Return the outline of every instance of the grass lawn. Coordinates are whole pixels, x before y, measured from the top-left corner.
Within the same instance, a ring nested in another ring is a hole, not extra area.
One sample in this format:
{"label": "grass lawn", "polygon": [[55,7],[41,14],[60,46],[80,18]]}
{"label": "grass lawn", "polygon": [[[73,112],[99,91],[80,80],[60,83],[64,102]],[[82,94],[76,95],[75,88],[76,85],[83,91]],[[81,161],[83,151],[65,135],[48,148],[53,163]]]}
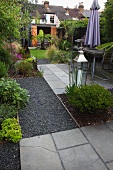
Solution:
{"label": "grass lawn", "polygon": [[34,49],[30,49],[31,55],[35,57],[40,59],[45,58],[47,58],[46,51],[47,50]]}

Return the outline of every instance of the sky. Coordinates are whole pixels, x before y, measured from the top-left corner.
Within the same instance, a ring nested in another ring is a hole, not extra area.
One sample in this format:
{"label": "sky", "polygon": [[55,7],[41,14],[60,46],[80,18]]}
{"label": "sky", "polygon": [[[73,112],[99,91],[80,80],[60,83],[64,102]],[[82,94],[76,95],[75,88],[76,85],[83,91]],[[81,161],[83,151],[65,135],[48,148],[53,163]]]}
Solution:
{"label": "sky", "polygon": [[[91,5],[93,1],[94,0],[46,0],[49,1],[50,6],[51,5],[54,5],[66,7],[68,6],[70,8],[74,8],[76,4],[77,6],[79,4],[79,2],[83,2],[85,10],[86,9],[90,9]],[[108,0],[98,0],[98,2],[100,6],[100,10],[103,10],[104,8],[104,3]],[[39,4],[42,4],[44,0],[38,0]]]}

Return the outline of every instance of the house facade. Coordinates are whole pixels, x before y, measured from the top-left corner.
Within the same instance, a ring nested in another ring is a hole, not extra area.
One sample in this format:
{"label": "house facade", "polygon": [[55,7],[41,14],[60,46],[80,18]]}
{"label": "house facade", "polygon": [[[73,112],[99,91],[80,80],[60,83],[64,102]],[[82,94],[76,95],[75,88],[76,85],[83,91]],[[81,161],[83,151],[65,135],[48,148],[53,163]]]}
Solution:
{"label": "house facade", "polygon": [[[40,29],[42,29],[44,32],[44,34],[48,34],[55,35],[57,34],[57,29],[60,25],[60,21],[67,20],[80,20],[86,17],[83,14],[84,10],[84,6],[83,3],[79,3],[79,7],[75,6],[75,8],[71,9],[67,7],[67,8],[62,7],[64,6],[57,6],[49,5],[49,1],[44,1],[44,3],[42,4],[37,4],[35,12],[32,15],[32,17],[34,17],[31,24],[31,35],[34,36],[38,35]],[[31,45],[32,46],[37,46],[38,41],[36,40],[32,40]]]}

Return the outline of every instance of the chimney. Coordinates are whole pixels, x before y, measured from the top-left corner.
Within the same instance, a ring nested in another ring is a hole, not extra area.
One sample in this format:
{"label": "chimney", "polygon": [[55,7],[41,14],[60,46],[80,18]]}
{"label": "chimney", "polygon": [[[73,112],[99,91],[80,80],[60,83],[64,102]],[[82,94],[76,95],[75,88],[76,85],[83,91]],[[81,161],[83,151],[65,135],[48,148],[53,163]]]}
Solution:
{"label": "chimney", "polygon": [[66,9],[65,7],[66,13],[64,14],[69,15],[69,9],[68,5]]}
{"label": "chimney", "polygon": [[79,8],[79,12],[82,13],[84,12],[84,7],[83,2],[80,2],[78,8]]}
{"label": "chimney", "polygon": [[79,6],[75,5],[74,9],[77,9],[78,7]]}
{"label": "chimney", "polygon": [[44,4],[45,8],[48,9],[49,7],[49,1],[45,1]]}

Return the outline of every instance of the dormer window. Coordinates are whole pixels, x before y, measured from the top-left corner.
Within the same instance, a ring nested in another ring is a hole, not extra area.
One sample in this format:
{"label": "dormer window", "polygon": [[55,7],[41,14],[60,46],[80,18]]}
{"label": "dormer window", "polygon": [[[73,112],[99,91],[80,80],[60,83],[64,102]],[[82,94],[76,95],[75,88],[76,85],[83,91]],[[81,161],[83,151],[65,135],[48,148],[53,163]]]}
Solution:
{"label": "dormer window", "polygon": [[50,16],[50,23],[54,23],[54,16]]}

